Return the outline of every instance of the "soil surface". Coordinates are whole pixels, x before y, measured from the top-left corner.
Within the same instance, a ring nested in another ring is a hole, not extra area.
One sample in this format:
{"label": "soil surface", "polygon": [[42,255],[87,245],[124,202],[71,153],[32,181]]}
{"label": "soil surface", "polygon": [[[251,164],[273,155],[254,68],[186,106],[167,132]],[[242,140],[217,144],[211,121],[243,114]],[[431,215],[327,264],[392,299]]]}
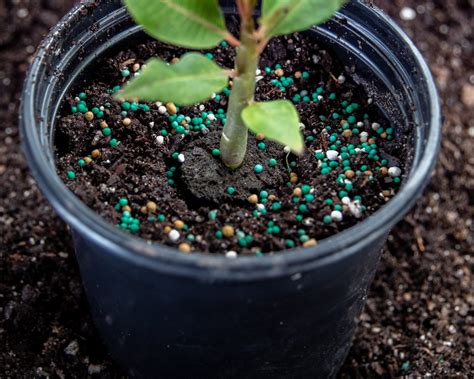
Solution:
{"label": "soil surface", "polygon": [[[443,148],[433,179],[416,207],[392,232],[369,296],[351,352],[341,372],[340,377],[391,377],[403,375],[429,375],[437,377],[468,377],[473,370],[472,348],[474,341],[472,266],[473,242],[473,201],[471,193],[474,186],[474,99],[474,75],[471,44],[473,21],[469,16],[474,4],[468,0],[404,0],[388,1],[378,0],[378,4],[397,20],[413,38],[429,62],[441,94],[445,122]],[[108,359],[91,322],[67,230],[40,194],[31,178],[20,150],[17,123],[19,93],[29,60],[43,35],[74,2],[61,0],[25,1],[8,0],[0,3],[0,19],[4,27],[0,35],[0,335],[0,377],[10,378],[37,377],[123,377],[119,369]]]}
{"label": "soil surface", "polygon": [[[219,142],[231,85],[210,101],[194,106],[176,108],[175,104],[120,102],[113,97],[146,61],[155,56],[169,62],[185,54],[183,50],[151,40],[140,44],[134,40],[132,47],[107,54],[85,72],[85,77],[66,98],[62,116],[58,121],[56,140],[58,160],[58,173],[69,188],[88,205],[110,222],[145,239],[179,247],[182,252],[199,251],[225,254],[258,255],[300,246],[310,246],[359,222],[373,213],[393,197],[400,187],[410,153],[408,133],[388,121],[379,110],[390,106],[383,100],[373,101],[352,78],[351,67],[345,67],[329,50],[301,33],[273,39],[262,55],[256,93],[256,101],[287,99],[294,102],[300,116],[306,148],[302,157],[284,152],[284,147],[250,132],[246,157],[242,166],[235,170],[226,169],[219,156]],[[225,43],[207,53],[223,67],[233,67],[234,49]],[[228,20],[232,28],[235,20]]]}

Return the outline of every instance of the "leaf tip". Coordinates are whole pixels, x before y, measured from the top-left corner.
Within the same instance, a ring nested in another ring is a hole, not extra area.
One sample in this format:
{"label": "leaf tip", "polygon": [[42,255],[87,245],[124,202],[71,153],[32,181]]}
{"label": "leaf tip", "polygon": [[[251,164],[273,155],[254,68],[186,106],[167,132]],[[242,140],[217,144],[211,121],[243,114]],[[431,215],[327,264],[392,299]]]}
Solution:
{"label": "leaf tip", "polygon": [[296,155],[301,157],[304,153],[305,151],[305,147],[304,138],[301,132],[300,133],[298,140],[293,143],[290,147],[292,153]]}
{"label": "leaf tip", "polygon": [[297,147],[292,149],[293,153],[301,157],[304,154],[305,148],[304,144],[302,142],[301,146],[297,146]]}

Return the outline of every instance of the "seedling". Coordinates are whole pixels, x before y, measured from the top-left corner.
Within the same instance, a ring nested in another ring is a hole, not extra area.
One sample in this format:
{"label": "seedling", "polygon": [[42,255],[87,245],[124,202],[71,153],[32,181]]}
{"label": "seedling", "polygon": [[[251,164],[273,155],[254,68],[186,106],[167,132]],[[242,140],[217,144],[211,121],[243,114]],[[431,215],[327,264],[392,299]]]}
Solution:
{"label": "seedling", "polygon": [[124,98],[138,98],[145,101],[172,102],[181,105],[191,105],[207,100],[227,87],[230,77],[233,82],[227,110],[227,121],[223,129],[220,146],[222,160],[230,169],[238,168],[244,160],[247,146],[248,129],[255,133],[263,133],[267,139],[275,141],[289,147],[296,155],[304,152],[304,141],[300,129],[299,115],[293,104],[287,100],[255,102],[256,74],[261,54],[271,38],[303,30],[327,20],[342,6],[345,0],[263,0],[261,17],[257,25],[253,17],[257,0],[236,0],[241,22],[239,40],[227,30],[224,17],[217,0],[125,0],[125,4],[134,18],[148,34],[164,42],[191,49],[208,49],[214,47],[224,40],[237,49],[235,68],[231,70],[222,68],[201,53],[186,53],[177,64],[169,64],[157,58],[149,60],[140,76],[136,76],[117,96]]}

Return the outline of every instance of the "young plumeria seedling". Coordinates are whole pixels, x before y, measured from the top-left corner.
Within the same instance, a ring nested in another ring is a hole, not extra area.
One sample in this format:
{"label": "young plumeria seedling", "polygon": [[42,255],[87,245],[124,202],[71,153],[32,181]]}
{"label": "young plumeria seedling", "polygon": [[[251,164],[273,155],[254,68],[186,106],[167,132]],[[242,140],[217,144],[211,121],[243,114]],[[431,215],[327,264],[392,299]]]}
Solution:
{"label": "young plumeria seedling", "polygon": [[181,105],[191,105],[207,100],[227,87],[230,76],[233,81],[227,112],[227,121],[224,127],[220,145],[221,157],[225,165],[233,169],[238,168],[244,160],[247,146],[248,129],[289,147],[294,153],[301,154],[304,149],[304,141],[300,129],[299,115],[293,104],[287,100],[255,102],[256,77],[260,56],[271,38],[307,29],[328,19],[342,6],[345,0],[263,0],[261,17],[258,28],[253,17],[257,0],[235,0],[241,18],[240,41],[227,30],[224,17],[217,0],[125,0],[125,4],[134,18],[148,34],[164,42],[191,49],[206,49],[216,47],[223,39],[238,50],[234,70],[223,69],[204,55],[197,53],[187,53],[175,64],[170,65],[157,58],[149,60],[140,76],[135,77],[117,96],[123,98],[150,101],[172,102]]}

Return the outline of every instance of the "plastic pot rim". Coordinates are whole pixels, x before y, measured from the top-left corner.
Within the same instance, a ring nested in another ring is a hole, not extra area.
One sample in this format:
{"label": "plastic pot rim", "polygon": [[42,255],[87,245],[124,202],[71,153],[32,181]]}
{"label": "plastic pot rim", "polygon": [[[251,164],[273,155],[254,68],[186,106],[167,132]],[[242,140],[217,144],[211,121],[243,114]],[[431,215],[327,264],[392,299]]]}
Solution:
{"label": "plastic pot rim", "polygon": [[289,270],[295,272],[302,269],[334,263],[350,254],[356,254],[361,245],[366,245],[386,234],[391,227],[402,218],[414,203],[427,184],[439,150],[441,133],[440,122],[441,118],[439,101],[436,87],[429,69],[421,54],[409,38],[394,21],[374,7],[370,7],[370,12],[383,23],[395,31],[408,46],[421,70],[421,74],[427,83],[431,120],[426,137],[425,148],[416,166],[411,167],[410,174],[396,195],[385,205],[366,219],[343,231],[320,241],[313,248],[284,250],[271,255],[266,254],[261,257],[239,257],[233,260],[222,255],[197,252],[186,254],[180,253],[177,249],[158,243],[152,243],[121,231],[87,206],[69,190],[56,173],[54,165],[48,162],[36,128],[31,126],[39,122],[35,118],[33,95],[38,85],[37,76],[46,56],[51,53],[50,46],[55,39],[62,35],[61,30],[78,18],[81,7],[80,3],[68,13],[50,32],[40,47],[33,61],[24,84],[20,113],[20,126],[23,149],[26,155],[28,164],[41,190],[56,211],[75,231],[102,246],[108,253],[113,254],[138,266],[183,275],[210,279],[241,280],[254,280],[283,275],[287,275]]}

